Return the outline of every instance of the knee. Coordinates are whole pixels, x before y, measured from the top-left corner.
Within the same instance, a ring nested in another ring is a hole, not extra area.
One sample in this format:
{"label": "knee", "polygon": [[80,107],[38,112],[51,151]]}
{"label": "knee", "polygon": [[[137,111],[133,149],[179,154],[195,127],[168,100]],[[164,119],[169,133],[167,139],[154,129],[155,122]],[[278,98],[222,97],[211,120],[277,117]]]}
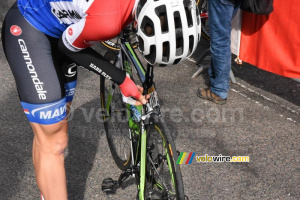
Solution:
{"label": "knee", "polygon": [[62,136],[61,136],[54,138],[53,143],[51,140],[49,143],[50,145],[48,151],[49,153],[57,155],[63,155],[68,144],[68,138],[67,133]]}
{"label": "knee", "polygon": [[39,125],[39,127],[38,128],[34,128],[35,138],[35,144],[40,153],[45,153],[59,155],[63,154],[66,147],[67,147],[68,143],[67,127],[67,123],[57,123],[59,124],[49,125]]}

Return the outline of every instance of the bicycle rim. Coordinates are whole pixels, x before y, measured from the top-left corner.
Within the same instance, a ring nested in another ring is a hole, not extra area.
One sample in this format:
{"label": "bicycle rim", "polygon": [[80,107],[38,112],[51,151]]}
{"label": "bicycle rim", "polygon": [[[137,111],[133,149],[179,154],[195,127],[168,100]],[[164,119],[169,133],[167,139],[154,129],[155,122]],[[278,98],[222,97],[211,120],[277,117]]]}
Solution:
{"label": "bicycle rim", "polygon": [[171,135],[166,126],[158,116],[156,122],[152,125],[147,128],[147,154],[145,194],[145,199],[166,199],[170,200],[177,199],[184,199],[184,193],[182,177],[179,165],[176,165],[177,155],[176,149]]}
{"label": "bicycle rim", "polygon": [[113,158],[118,167],[122,170],[126,170],[130,166],[131,162],[130,145],[130,136],[128,124],[127,109],[125,104],[123,103],[121,94],[118,86],[111,81],[107,80],[103,77],[100,78],[101,84],[100,88],[101,94],[101,105],[104,123],[104,126],[106,134],[109,147]]}
{"label": "bicycle rim", "polygon": [[117,37],[115,38],[114,38],[110,40],[103,41],[101,42],[102,44],[103,45],[108,48],[112,50],[119,51],[120,49],[119,38]]}
{"label": "bicycle rim", "polygon": [[[101,44],[110,49],[116,51],[120,51],[120,39],[119,37],[115,37],[115,38],[109,40],[103,41],[102,40]],[[130,39],[132,46],[134,49],[137,48],[137,42],[133,34],[131,37],[130,35]]]}

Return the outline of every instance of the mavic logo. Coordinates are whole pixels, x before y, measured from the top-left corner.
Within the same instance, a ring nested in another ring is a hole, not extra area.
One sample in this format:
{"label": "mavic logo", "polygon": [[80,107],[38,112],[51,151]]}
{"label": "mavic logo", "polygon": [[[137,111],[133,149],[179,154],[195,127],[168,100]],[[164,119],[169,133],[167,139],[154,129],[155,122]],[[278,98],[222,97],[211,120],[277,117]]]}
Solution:
{"label": "mavic logo", "polygon": [[51,111],[41,111],[40,114],[40,119],[52,119],[57,118],[64,115],[66,112],[66,105],[64,106],[59,108],[54,110],[55,111],[49,110]]}
{"label": "mavic logo", "polygon": [[33,117],[37,117],[41,119],[52,119],[64,117],[66,113],[67,109],[66,104],[62,105],[61,106],[62,101],[61,101],[54,103],[43,107],[32,110],[31,113]]}

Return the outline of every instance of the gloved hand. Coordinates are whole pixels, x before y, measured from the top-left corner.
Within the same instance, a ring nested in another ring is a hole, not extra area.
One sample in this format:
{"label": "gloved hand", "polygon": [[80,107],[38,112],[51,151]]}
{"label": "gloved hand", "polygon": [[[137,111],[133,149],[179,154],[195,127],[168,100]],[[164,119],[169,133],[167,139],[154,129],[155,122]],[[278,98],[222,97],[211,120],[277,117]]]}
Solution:
{"label": "gloved hand", "polygon": [[[147,102],[146,98],[143,94],[142,96],[143,88],[141,88],[143,87],[136,85],[127,75],[124,81],[121,85],[119,85],[121,92],[123,96],[123,101],[126,103],[133,105],[139,105],[146,104]],[[134,97],[136,99],[134,99],[130,97]]]}

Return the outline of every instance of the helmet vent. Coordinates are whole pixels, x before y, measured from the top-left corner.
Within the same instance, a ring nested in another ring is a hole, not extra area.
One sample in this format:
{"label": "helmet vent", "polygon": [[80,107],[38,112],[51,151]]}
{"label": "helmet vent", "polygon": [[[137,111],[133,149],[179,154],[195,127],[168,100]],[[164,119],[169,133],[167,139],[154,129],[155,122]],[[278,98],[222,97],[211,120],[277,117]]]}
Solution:
{"label": "helmet vent", "polygon": [[183,46],[184,46],[183,44],[183,40],[182,25],[181,21],[180,14],[177,10],[175,13],[174,11],[174,20],[175,26],[176,42],[176,56],[178,56],[182,55],[184,51]]}
{"label": "helmet vent", "polygon": [[195,36],[191,35],[189,37],[189,49],[188,56],[190,56],[191,52],[192,54],[194,43],[194,37]]}
{"label": "helmet vent", "polygon": [[136,9],[136,18],[138,18],[141,11],[147,1],[148,0],[140,0]]}
{"label": "helmet vent", "polygon": [[142,51],[143,53],[144,49],[144,43],[143,39],[139,36],[138,37],[138,43],[140,51]]}
{"label": "helmet vent", "polygon": [[182,27],[182,25],[179,11],[175,11],[177,12],[174,12],[174,17],[175,29],[181,29]]}
{"label": "helmet vent", "polygon": [[198,16],[197,19],[197,24],[200,25],[200,20],[199,15],[200,17],[199,9],[196,9],[196,16]]}
{"label": "helmet vent", "polygon": [[173,64],[175,65],[179,63],[181,60],[181,58],[179,58],[175,60]]}
{"label": "helmet vent", "polygon": [[146,54],[145,57],[148,61],[150,64],[154,64],[155,63],[156,55],[156,49],[155,45],[151,45],[150,48],[150,52],[147,56]]}
{"label": "helmet vent", "polygon": [[191,13],[188,7],[185,7],[185,11],[188,25],[188,27],[192,27],[193,26],[193,22]]}
{"label": "helmet vent", "polygon": [[154,36],[155,32],[154,25],[153,21],[148,17],[146,15],[143,19],[142,23],[141,24],[141,29],[144,34],[149,37]]}
{"label": "helmet vent", "polygon": [[161,28],[162,33],[167,33],[169,30],[168,24],[168,20],[167,16],[166,7],[165,5],[160,5],[162,6],[157,6],[159,7],[155,8],[155,12],[157,16],[158,16],[160,20]]}
{"label": "helmet vent", "polygon": [[168,42],[164,42],[163,45],[163,54],[162,61],[165,62],[169,62],[170,52],[170,43]]}

